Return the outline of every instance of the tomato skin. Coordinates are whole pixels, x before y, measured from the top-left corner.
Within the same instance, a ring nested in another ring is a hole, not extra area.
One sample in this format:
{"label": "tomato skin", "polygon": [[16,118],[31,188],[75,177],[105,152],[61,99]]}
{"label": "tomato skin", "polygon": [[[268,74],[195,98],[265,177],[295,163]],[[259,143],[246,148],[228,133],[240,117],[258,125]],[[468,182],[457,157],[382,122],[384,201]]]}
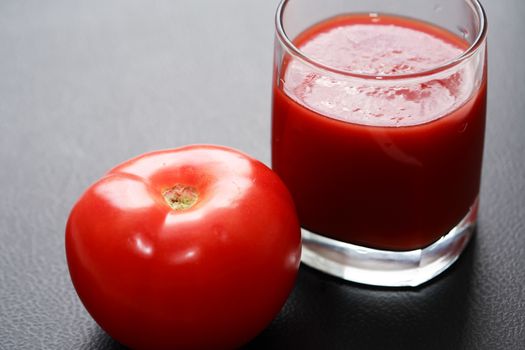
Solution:
{"label": "tomato skin", "polygon": [[[77,293],[87,310],[105,331],[120,342],[134,349],[231,349],[243,345],[265,328],[278,313],[293,287],[300,261],[300,229],[291,197],[281,180],[265,165],[233,149],[208,145],[196,145],[149,153],[130,160],[114,168],[86,191],[72,209],[66,228],[66,253],[70,274]],[[199,196],[193,207],[175,212],[161,196],[164,190],[178,184],[194,187]]]}

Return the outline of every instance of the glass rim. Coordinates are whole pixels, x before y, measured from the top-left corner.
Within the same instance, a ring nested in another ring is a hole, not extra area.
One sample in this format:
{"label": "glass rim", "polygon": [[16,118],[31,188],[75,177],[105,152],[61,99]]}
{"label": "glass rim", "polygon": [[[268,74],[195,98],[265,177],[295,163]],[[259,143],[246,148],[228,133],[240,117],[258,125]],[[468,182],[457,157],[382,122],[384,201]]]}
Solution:
{"label": "glass rim", "polygon": [[284,11],[287,5],[292,0],[281,0],[277,8],[275,19],[276,33],[280,42],[290,54],[315,67],[340,75],[363,79],[386,80],[392,80],[416,78],[435,74],[451,68],[459,64],[470,57],[475,53],[485,40],[487,33],[487,23],[485,11],[479,0],[467,0],[473,7],[479,18],[480,26],[476,37],[469,47],[456,57],[440,65],[414,73],[406,73],[386,75],[387,74],[370,74],[356,73],[349,70],[342,70],[323,63],[310,57],[299,49],[286,34],[283,24]]}

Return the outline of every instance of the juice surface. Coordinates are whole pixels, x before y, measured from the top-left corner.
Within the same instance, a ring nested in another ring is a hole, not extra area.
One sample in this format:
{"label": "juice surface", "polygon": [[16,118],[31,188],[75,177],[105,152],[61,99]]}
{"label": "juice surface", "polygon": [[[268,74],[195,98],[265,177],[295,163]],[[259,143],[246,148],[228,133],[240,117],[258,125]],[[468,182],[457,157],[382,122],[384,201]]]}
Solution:
{"label": "juice surface", "polygon": [[[457,69],[432,80],[416,80],[410,83],[384,85],[374,79],[339,78],[293,59],[284,62],[274,87],[272,143],[272,165],[285,182],[293,195],[302,225],[311,231],[343,241],[381,249],[408,250],[427,246],[452,229],[467,213],[476,200],[479,189],[485,120],[486,80],[477,82],[468,69]],[[417,74],[449,62],[463,52],[467,45],[462,39],[444,30],[426,23],[394,16],[351,15],[334,18],[311,28],[297,37],[294,44],[308,56],[325,65],[358,74],[381,75]]]}

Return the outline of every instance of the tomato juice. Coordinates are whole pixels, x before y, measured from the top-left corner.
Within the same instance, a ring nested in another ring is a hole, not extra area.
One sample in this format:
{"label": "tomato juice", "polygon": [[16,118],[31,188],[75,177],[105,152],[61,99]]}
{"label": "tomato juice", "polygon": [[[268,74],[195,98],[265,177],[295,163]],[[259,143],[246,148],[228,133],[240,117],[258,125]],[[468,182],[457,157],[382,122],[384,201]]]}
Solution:
{"label": "tomato juice", "polygon": [[[396,250],[410,250],[428,246],[455,227],[471,210],[476,211],[480,180],[485,122],[486,96],[486,73],[476,78],[468,66],[459,66],[425,80],[425,74],[436,67],[447,65],[467,49],[468,43],[452,33],[428,23],[395,16],[367,15],[339,16],[320,23],[303,32],[293,42],[304,55],[325,66],[352,73],[348,77],[336,78],[329,72],[289,56],[276,69],[273,94],[272,147],[272,165],[292,193],[302,226],[312,232],[341,241],[379,249]],[[411,76],[403,84],[398,77],[403,74]]]}

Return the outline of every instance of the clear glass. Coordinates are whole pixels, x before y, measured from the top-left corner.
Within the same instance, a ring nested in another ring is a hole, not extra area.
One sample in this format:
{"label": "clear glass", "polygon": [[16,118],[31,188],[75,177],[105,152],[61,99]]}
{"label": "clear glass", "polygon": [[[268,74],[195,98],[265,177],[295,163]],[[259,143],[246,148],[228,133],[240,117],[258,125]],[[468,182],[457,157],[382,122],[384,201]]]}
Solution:
{"label": "clear glass", "polygon": [[[428,281],[448,268],[461,254],[474,232],[477,214],[485,125],[486,95],[486,21],[482,5],[476,0],[423,1],[417,0],[283,0],[277,9],[272,114],[272,166],[289,188],[294,199],[302,226],[303,246],[302,262],[317,269],[350,281],[379,286],[417,286]],[[375,26],[382,34],[368,42],[352,36],[360,31],[347,31],[336,44],[313,40],[337,28],[355,24]],[[453,55],[439,61],[441,51],[432,51],[434,41],[423,35],[420,43],[388,41],[391,32],[410,30],[408,42],[422,33],[453,47]],[[411,48],[429,50],[421,56],[409,56]],[[396,63],[390,67],[383,57],[383,51],[388,52]],[[423,58],[439,63],[416,66]],[[359,66],[364,59],[381,63],[372,65]],[[360,50],[356,61],[348,59]],[[341,65],[341,60],[348,60],[351,64]]]}

